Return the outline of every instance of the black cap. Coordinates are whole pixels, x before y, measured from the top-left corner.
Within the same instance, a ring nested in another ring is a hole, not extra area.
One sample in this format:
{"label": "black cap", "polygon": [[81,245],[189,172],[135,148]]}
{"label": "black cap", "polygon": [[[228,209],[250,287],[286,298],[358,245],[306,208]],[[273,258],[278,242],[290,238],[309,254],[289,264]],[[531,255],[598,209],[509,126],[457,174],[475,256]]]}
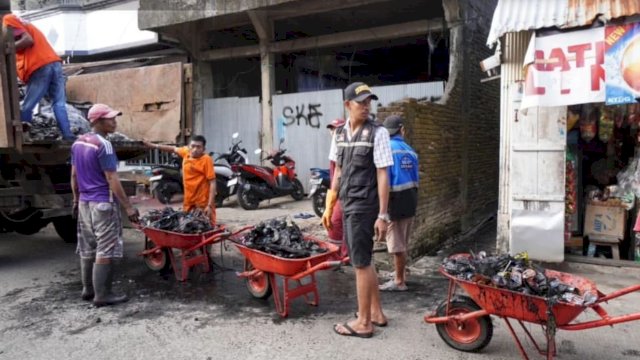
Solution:
{"label": "black cap", "polygon": [[403,120],[400,116],[396,115],[393,115],[389,116],[384,120],[383,125],[388,131],[391,136],[396,135],[404,125],[404,121]]}
{"label": "black cap", "polygon": [[371,92],[369,86],[364,83],[360,82],[354,82],[345,88],[344,92],[344,96],[345,100],[355,101],[360,102],[370,97],[375,100],[379,100],[377,96]]}

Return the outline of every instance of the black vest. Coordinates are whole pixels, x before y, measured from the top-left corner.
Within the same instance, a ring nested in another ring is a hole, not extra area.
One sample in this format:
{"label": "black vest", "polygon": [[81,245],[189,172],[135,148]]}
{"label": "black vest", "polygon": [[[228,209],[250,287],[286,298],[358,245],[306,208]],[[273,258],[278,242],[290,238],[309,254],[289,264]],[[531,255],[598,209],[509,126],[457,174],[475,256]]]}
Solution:
{"label": "black vest", "polygon": [[340,200],[345,214],[370,212],[376,214],[379,210],[379,203],[377,181],[377,171],[373,158],[375,133],[379,125],[369,120],[352,136],[351,141],[347,141],[346,130],[342,127],[336,128],[337,164],[341,169],[341,175],[339,187]]}

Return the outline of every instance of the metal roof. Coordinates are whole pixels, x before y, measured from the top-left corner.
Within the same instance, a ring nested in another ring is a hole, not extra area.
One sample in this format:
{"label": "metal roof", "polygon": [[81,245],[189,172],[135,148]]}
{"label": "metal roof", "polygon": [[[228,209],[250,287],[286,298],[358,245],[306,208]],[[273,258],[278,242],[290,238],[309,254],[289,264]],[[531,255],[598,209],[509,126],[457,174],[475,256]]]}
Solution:
{"label": "metal roof", "polygon": [[640,14],[640,0],[499,0],[494,14],[490,31],[487,41],[487,45],[491,46],[505,33],[549,27],[567,28],[590,25],[600,14],[607,20],[636,14]]}

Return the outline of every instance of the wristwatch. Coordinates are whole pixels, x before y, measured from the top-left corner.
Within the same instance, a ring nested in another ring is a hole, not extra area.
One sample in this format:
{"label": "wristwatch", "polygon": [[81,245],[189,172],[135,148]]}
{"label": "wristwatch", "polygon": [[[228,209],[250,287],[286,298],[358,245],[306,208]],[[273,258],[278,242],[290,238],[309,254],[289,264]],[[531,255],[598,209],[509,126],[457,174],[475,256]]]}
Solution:
{"label": "wristwatch", "polygon": [[385,214],[378,214],[377,218],[386,221],[384,222],[390,223],[391,221],[391,219],[388,213],[383,213]]}

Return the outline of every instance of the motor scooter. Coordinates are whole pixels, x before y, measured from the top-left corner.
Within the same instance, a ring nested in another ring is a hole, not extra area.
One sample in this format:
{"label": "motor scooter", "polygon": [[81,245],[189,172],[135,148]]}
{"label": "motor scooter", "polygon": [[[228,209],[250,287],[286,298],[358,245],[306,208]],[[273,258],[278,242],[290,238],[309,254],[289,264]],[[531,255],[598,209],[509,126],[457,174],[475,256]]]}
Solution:
{"label": "motor scooter", "polygon": [[152,175],[149,179],[151,194],[163,204],[170,204],[172,198],[175,194],[183,192],[182,171],[181,173],[182,161],[177,155],[172,154],[169,163],[158,165],[152,168]]}
{"label": "motor scooter", "polygon": [[[216,207],[222,207],[224,200],[237,193],[238,181],[237,174],[232,169],[232,164],[244,164],[248,163],[248,158],[247,151],[239,145],[243,142],[236,139],[240,136],[237,132],[232,135],[232,145],[229,149],[229,152],[220,154],[215,158],[214,165],[214,169],[216,176]],[[210,153],[212,156],[216,153]]]}
{"label": "motor scooter", "polygon": [[327,191],[330,187],[330,182],[329,169],[311,168],[311,175],[309,180],[310,186],[310,190],[308,198],[312,198],[312,206],[314,211],[317,216],[322,217],[325,209],[325,204]]}
{"label": "motor scooter", "polygon": [[[237,196],[239,203],[244,210],[252,210],[257,209],[261,201],[283,196],[291,196],[295,200],[302,200],[304,197],[304,190],[301,182],[297,177],[295,170],[295,161],[290,157],[285,155],[286,149],[279,149],[271,152],[264,160],[269,160],[274,166],[274,168],[250,164],[238,164],[232,165],[232,169],[238,174],[239,184]],[[263,149],[256,149],[255,154],[263,154]],[[281,139],[280,144],[285,140]]]}

